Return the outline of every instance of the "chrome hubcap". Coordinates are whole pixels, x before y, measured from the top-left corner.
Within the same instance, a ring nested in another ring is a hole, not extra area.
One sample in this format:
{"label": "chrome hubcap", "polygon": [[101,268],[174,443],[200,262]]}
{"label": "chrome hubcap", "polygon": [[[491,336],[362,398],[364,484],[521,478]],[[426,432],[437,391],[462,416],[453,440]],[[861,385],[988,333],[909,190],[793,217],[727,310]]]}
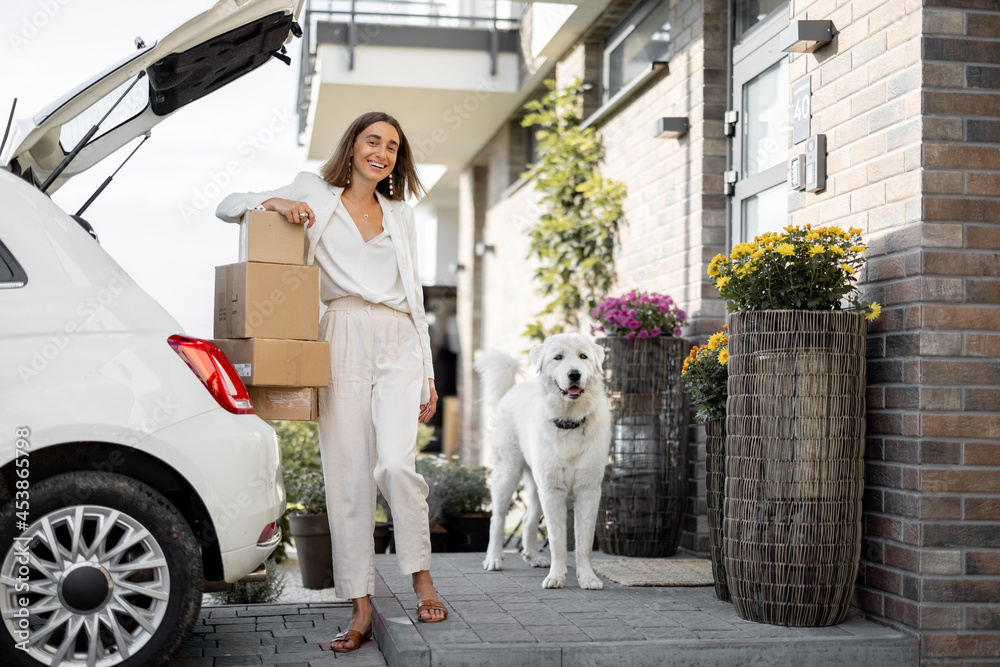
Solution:
{"label": "chrome hubcap", "polygon": [[80,505],[51,512],[31,524],[9,551],[0,569],[0,611],[6,630],[38,661],[47,665],[85,665],[99,667],[120,663],[141,649],[155,633],[167,609],[170,584],[167,562],[158,541],[137,521],[123,512],[101,506]]}

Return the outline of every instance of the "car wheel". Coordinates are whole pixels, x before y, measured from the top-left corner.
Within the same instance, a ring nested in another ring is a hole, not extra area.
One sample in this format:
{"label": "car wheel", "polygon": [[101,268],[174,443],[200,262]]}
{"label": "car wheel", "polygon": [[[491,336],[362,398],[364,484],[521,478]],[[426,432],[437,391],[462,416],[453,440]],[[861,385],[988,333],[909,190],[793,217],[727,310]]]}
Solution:
{"label": "car wheel", "polygon": [[0,665],[85,665],[99,667],[107,665],[148,666],[165,664],[188,635],[199,612],[202,592],[202,563],[200,549],[184,517],[163,496],[149,486],[125,476],[96,472],[74,472],[49,478],[31,486],[27,522],[12,498],[0,512],[0,610],[4,627],[0,634]]}

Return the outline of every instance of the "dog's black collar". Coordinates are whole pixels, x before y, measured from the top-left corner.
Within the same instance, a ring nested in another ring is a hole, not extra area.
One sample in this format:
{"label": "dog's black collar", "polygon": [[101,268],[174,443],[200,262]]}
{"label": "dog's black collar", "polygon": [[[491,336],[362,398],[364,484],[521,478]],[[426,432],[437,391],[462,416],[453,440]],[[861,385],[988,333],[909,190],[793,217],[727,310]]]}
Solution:
{"label": "dog's black collar", "polygon": [[580,421],[575,422],[571,421],[566,421],[558,419],[553,419],[552,422],[557,428],[564,429],[575,429],[579,427],[585,423],[587,417],[583,417]]}

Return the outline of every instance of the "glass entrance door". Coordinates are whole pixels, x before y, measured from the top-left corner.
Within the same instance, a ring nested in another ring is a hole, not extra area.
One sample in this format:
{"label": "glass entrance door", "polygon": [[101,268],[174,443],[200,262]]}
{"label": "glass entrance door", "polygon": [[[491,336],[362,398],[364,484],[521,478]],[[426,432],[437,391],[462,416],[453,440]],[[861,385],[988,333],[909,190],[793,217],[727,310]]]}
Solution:
{"label": "glass entrance door", "polygon": [[[787,159],[789,147],[789,85],[788,56],[778,48],[778,35],[788,24],[787,2],[769,8],[770,13],[745,32],[733,48],[733,91],[732,108],[738,110],[738,129],[732,138],[731,169],[737,172],[732,205],[731,238],[733,243],[749,240],[763,232],[779,230],[787,225]],[[736,0],[737,16],[747,2]]]}

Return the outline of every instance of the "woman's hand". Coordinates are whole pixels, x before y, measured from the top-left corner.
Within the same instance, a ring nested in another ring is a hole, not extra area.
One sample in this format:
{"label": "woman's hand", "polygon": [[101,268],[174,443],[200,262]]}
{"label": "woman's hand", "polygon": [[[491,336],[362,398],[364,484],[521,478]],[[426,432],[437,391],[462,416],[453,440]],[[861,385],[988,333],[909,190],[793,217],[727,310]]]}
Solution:
{"label": "woman's hand", "polygon": [[307,227],[311,227],[315,221],[315,215],[310,206],[305,202],[291,200],[279,198],[271,198],[261,204],[266,210],[278,212],[282,215],[290,222],[294,224],[301,224],[305,223]]}
{"label": "woman's hand", "polygon": [[421,409],[419,418],[419,422],[426,423],[432,418],[436,411],[436,406],[438,399],[438,395],[436,391],[434,379],[429,379],[430,395],[430,399],[428,403],[421,405]]}

